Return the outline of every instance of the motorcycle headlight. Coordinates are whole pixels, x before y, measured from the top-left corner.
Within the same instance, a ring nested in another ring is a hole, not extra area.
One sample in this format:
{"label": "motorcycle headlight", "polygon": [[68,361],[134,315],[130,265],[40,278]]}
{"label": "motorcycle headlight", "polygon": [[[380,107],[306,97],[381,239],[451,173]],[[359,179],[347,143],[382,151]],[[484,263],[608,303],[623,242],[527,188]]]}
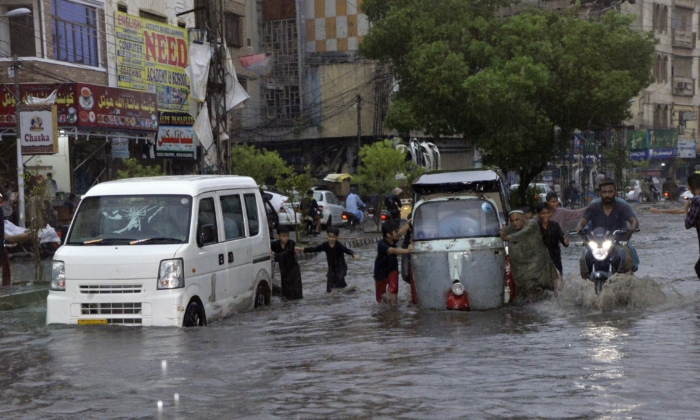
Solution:
{"label": "motorcycle headlight", "polygon": [[465,289],[462,283],[458,282],[456,282],[452,285],[451,289],[452,293],[456,296],[460,296],[464,293]]}
{"label": "motorcycle headlight", "polygon": [[52,277],[50,285],[50,290],[59,291],[65,291],[65,265],[63,261],[52,261]]}
{"label": "motorcycle headlight", "polygon": [[612,242],[609,240],[607,240],[603,242],[602,247],[603,249],[607,250],[612,246]]}
{"label": "motorcycle headlight", "polygon": [[608,249],[600,248],[594,248],[591,250],[594,258],[598,260],[603,260],[607,257],[608,253]]}
{"label": "motorcycle headlight", "polygon": [[159,273],[157,283],[157,290],[181,288],[184,287],[184,274],[183,259],[172,259],[170,260],[162,260],[160,264]]}

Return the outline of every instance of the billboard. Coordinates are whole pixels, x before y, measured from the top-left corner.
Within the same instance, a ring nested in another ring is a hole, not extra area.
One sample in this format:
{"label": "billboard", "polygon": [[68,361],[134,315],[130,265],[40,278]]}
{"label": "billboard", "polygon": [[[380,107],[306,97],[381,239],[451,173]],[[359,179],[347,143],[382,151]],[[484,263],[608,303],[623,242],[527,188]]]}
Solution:
{"label": "billboard", "polygon": [[627,130],[627,150],[635,150],[644,149],[648,148],[647,137],[647,129],[642,129],[638,130]]}
{"label": "billboard", "polygon": [[20,120],[20,135],[22,154],[26,155],[47,154],[54,154],[58,152],[58,137],[57,114],[55,105],[23,105],[20,110],[19,116]]}
{"label": "billboard", "polygon": [[120,12],[115,12],[115,19],[118,87],[149,92],[157,95],[158,108],[162,110],[185,111],[189,108],[189,82],[185,69],[188,64],[188,33],[186,29],[161,23]]}
{"label": "billboard", "polygon": [[655,149],[649,149],[649,159],[672,159],[676,157],[677,149],[675,148],[659,148]]}
{"label": "billboard", "polygon": [[[148,131],[157,131],[157,112],[156,95],[145,92],[80,83],[65,83],[61,84],[20,84],[20,96],[23,101],[30,95],[37,98],[46,98],[56,89],[58,89],[55,102],[57,109],[57,121],[59,126],[74,126],[108,128],[129,129]],[[11,87],[0,85],[0,127],[15,127],[14,95]]]}
{"label": "billboard", "polygon": [[677,144],[678,134],[676,129],[672,128],[665,128],[663,129],[657,129],[649,130],[648,141],[649,145],[647,146],[651,149],[665,149],[676,148]]}
{"label": "billboard", "polygon": [[645,160],[649,159],[649,149],[640,149],[636,150],[629,150],[628,155],[629,159],[634,160]]}
{"label": "billboard", "polygon": [[155,156],[161,158],[196,159],[196,143],[194,130],[192,126],[194,123],[194,119],[191,115],[182,113],[169,113],[160,113],[160,121],[158,137],[155,147]]}

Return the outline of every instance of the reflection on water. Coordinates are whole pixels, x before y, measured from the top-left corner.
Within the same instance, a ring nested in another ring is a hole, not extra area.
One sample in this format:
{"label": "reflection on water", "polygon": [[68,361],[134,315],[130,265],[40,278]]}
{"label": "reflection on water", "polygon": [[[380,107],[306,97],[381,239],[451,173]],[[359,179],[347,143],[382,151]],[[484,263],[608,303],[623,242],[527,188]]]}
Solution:
{"label": "reflection on water", "polygon": [[[45,327],[42,307],[0,312],[0,415],[4,418],[292,418],[609,418],[697,418],[698,356],[700,352],[700,310],[696,306],[699,283],[690,276],[695,255],[677,254],[674,260],[661,239],[651,248],[651,240],[639,240],[640,255],[648,261],[636,278],[615,278],[599,298],[594,295],[592,284],[568,274],[560,296],[486,312],[451,312],[421,311],[409,305],[406,283],[401,283],[399,307],[378,306],[374,301],[373,266],[374,248],[360,249],[361,263],[349,263],[351,291],[325,294],[325,258],[303,262],[304,300],[285,303],[274,297],[272,307],[228,318],[199,329]],[[659,236],[671,228],[670,222],[641,218],[646,234]],[[575,273],[579,249],[565,249],[564,272]],[[652,250],[662,248],[665,256],[658,260]]]}

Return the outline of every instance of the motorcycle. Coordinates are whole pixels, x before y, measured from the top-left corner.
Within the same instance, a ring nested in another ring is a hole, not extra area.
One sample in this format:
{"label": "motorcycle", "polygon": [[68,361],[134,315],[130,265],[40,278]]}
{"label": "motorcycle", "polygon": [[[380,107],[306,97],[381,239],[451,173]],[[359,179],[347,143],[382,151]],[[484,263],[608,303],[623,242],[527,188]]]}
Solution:
{"label": "motorcycle", "polygon": [[[600,294],[607,280],[614,274],[620,271],[623,261],[624,251],[621,247],[627,246],[627,241],[622,239],[629,233],[628,229],[620,229],[615,231],[611,234],[603,228],[599,227],[591,231],[587,229],[578,232],[584,238],[584,241],[575,243],[579,246],[587,246],[587,251],[584,258],[589,272],[589,280],[594,281],[596,295]],[[573,234],[577,233],[574,231],[568,233]]]}
{"label": "motorcycle", "polygon": [[359,221],[357,217],[352,213],[347,211],[343,211],[341,217],[344,223],[343,226],[351,231],[354,231],[357,226],[359,225]]}

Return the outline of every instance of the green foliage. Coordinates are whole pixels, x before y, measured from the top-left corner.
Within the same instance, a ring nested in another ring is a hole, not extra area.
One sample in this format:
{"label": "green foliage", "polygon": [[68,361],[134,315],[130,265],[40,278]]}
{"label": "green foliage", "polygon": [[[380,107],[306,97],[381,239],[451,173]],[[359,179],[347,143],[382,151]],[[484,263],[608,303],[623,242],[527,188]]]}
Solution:
{"label": "green foliage", "polygon": [[249,176],[253,178],[258,185],[274,185],[282,177],[290,173],[290,169],[279,155],[277,151],[269,151],[265,149],[260,150],[251,145],[236,145],[231,150],[231,173],[236,175]]}
{"label": "green foliage", "polygon": [[520,194],[511,193],[510,198],[510,203],[511,209],[517,209],[526,206],[530,207],[534,214],[537,205],[541,200],[538,195],[544,192],[538,187],[533,185],[527,187],[524,199]]}
{"label": "green foliage", "polygon": [[165,175],[161,167],[157,165],[150,166],[148,165],[143,165],[135,158],[123,159],[124,169],[119,169],[117,172],[117,179],[133,178],[140,177],[152,177]]}
{"label": "green foliage", "polygon": [[595,21],[577,19],[575,12],[530,10],[515,16],[498,19],[496,9],[508,3],[503,1],[433,0],[364,0],[362,8],[372,23],[370,31],[359,47],[363,56],[390,64],[401,88],[394,98],[388,114],[387,125],[400,131],[423,130],[434,136],[462,134],[482,151],[484,165],[495,165],[506,171],[518,171],[523,188],[517,192],[525,199],[525,187],[558,154],[567,147],[574,129],[593,130],[616,124],[629,117],[629,101],[652,81],[651,69],[654,57],[655,40],[652,33],[635,31],[630,25],[635,17],[612,10]]}
{"label": "green foliage", "polygon": [[[404,152],[396,149],[390,139],[363,146],[360,150],[360,165],[353,177],[353,183],[359,185],[364,193],[381,195],[388,192],[397,187],[408,188],[414,180],[424,172],[423,168],[417,166],[407,160]],[[384,201],[380,199],[376,211],[377,215],[381,214]],[[379,217],[374,220],[379,223]]]}
{"label": "green foliage", "polygon": [[[290,165],[285,176],[278,179],[276,186],[279,191],[284,195],[288,196],[293,203],[295,208],[294,215],[294,223],[297,234],[297,242],[303,242],[304,229],[300,229],[301,224],[308,214],[308,209],[302,209],[298,208],[300,201],[304,196],[314,185],[314,179],[311,175],[311,168],[308,164],[301,173],[296,173]],[[297,215],[296,211],[301,211],[302,215],[301,220],[297,220]]]}
{"label": "green foliage", "polygon": [[626,145],[618,141],[613,141],[611,145],[603,150],[603,156],[606,162],[612,164],[614,172],[614,178],[619,186],[621,186],[626,191],[630,181],[629,175],[632,173],[633,161],[629,159],[628,152]]}

